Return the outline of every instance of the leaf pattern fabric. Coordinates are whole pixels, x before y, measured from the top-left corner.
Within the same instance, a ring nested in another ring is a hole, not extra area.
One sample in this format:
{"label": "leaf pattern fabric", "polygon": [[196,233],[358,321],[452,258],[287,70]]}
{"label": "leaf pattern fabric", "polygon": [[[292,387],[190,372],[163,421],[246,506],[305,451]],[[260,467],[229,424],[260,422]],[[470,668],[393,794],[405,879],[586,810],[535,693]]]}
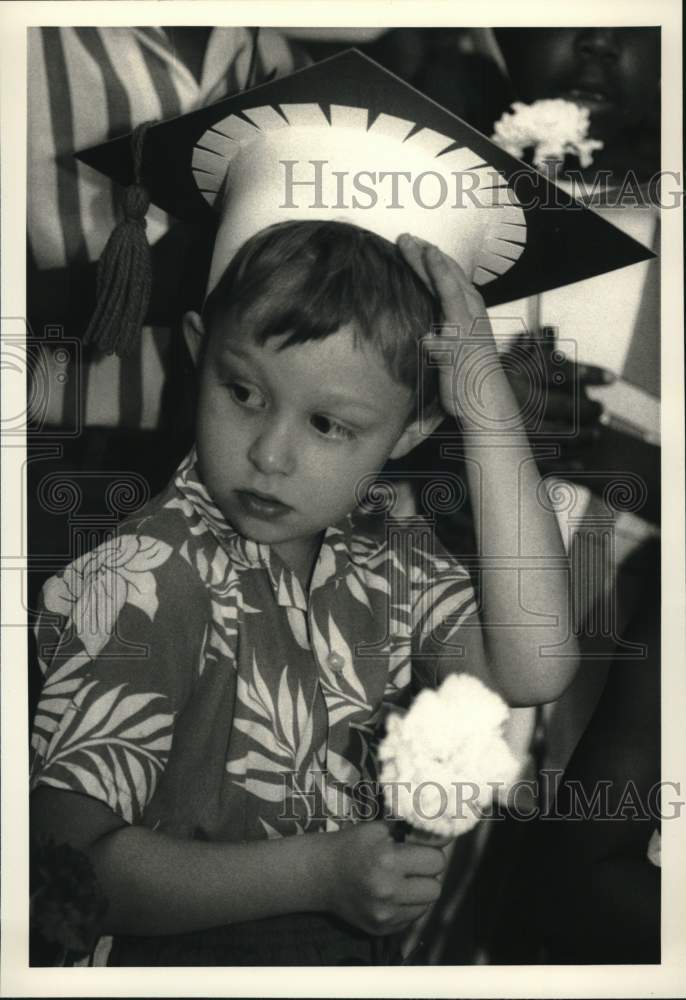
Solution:
{"label": "leaf pattern fabric", "polygon": [[128,823],[140,823],[180,836],[219,840],[257,839],[336,829],[359,818],[354,787],[376,779],[375,750],[385,712],[409,698],[413,659],[452,640],[476,609],[468,573],[435,542],[427,551],[427,523],[420,518],[399,528],[377,516],[356,513],[326,531],[308,594],[273,550],[238,535],[214,504],[200,479],[192,450],[165,491],[120,527],[116,535],[51,578],[44,587],[36,634],[44,683],[32,733],[32,784],[77,791],[101,800]]}
{"label": "leaf pattern fabric", "polygon": [[73,626],[90,658],[95,657],[106,645],[114,630],[119,613],[127,602],[137,606],[153,621],[158,606],[154,570],[165,562],[171,552],[170,546],[154,538],[127,535],[108,540],[90,553],[74,561],[62,576],[52,577],[44,587],[44,599],[46,610],[64,615],[69,626]]}

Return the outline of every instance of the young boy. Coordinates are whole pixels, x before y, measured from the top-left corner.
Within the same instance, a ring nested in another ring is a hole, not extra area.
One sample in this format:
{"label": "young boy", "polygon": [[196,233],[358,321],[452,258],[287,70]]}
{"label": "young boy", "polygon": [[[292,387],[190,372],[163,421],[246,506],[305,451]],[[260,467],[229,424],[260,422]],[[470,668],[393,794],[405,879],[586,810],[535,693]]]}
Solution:
{"label": "young boy", "polygon": [[[370,961],[372,936],[407,929],[437,897],[444,855],[431,843],[394,843],[379,814],[362,809],[354,788],[374,778],[374,743],[385,708],[408,697],[411,684],[437,684],[452,670],[470,670],[516,705],[553,700],[565,689],[576,668],[574,639],[569,636],[567,570],[556,518],[546,499],[487,321],[484,304],[459,265],[436,246],[404,234],[395,247],[380,224],[361,227],[317,211],[265,226],[249,198],[243,218],[224,211],[203,315],[186,316],[186,332],[200,366],[197,442],[166,491],[120,528],[115,538],[47,582],[36,633],[46,681],[34,728],[33,825],[87,852],[110,904],[103,930],[116,936],[110,964],[344,964]],[[435,542],[427,545],[427,520],[403,525],[356,511],[371,478],[437,426],[445,412],[460,419],[481,554],[481,606],[476,608],[469,573]],[[438,315],[450,328],[479,334],[461,342],[442,333],[427,346],[421,344]],[[270,146],[260,141],[258,150],[262,166]],[[244,161],[233,179],[251,173]]]}

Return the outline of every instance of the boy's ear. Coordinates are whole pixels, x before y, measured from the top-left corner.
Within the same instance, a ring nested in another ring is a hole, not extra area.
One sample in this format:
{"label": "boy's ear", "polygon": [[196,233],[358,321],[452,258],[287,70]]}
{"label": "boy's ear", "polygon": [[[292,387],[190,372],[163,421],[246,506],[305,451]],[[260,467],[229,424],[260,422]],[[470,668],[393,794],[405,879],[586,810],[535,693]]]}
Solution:
{"label": "boy's ear", "polygon": [[399,459],[410,452],[433,432],[446,417],[438,405],[433,411],[424,414],[420,417],[416,417],[412,422],[408,424],[391,452],[390,459]]}
{"label": "boy's ear", "polygon": [[188,312],[183,316],[182,326],[184,338],[193,362],[197,365],[205,332],[203,323],[200,315],[196,312]]}

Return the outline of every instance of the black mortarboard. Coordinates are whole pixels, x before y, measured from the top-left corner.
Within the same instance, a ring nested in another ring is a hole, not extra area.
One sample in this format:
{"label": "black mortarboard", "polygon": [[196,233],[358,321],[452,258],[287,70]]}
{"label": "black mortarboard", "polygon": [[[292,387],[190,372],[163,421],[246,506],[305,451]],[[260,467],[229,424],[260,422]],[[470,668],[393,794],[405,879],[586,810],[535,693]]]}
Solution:
{"label": "black mortarboard", "polygon": [[[352,49],[299,71],[147,129],[141,149],[140,178],[152,202],[181,220],[206,220],[212,209],[219,209],[219,225],[210,282],[213,286],[240,245],[265,225],[294,218],[336,218],[355,223],[392,239],[403,230],[432,241],[457,258],[479,287],[487,305],[495,305],[589,278],[652,257],[651,252],[572,198],[537,171],[515,159],[483,135],[356,50]],[[77,154],[84,162],[126,186],[134,180],[131,137],[122,137]]]}

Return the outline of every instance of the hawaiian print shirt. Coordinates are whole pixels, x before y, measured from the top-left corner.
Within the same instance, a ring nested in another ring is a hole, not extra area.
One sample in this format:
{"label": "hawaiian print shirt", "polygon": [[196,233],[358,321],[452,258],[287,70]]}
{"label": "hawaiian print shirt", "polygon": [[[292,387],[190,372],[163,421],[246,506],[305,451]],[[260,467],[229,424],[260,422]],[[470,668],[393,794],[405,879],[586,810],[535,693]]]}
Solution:
{"label": "hawaiian print shirt", "polygon": [[355,787],[375,779],[374,749],[385,711],[409,698],[413,684],[433,684],[438,656],[455,655],[454,635],[467,623],[476,622],[474,594],[467,571],[437,545],[428,522],[420,517],[402,521],[357,512],[325,532],[308,593],[270,547],[243,538],[228,524],[201,483],[191,451],[165,491],[117,529],[116,535],[45,583],[36,629],[38,656],[45,679],[32,733],[32,784],[76,791],[99,799],[128,823],[143,824],[179,837],[234,841],[331,830],[366,817],[356,807]]}

